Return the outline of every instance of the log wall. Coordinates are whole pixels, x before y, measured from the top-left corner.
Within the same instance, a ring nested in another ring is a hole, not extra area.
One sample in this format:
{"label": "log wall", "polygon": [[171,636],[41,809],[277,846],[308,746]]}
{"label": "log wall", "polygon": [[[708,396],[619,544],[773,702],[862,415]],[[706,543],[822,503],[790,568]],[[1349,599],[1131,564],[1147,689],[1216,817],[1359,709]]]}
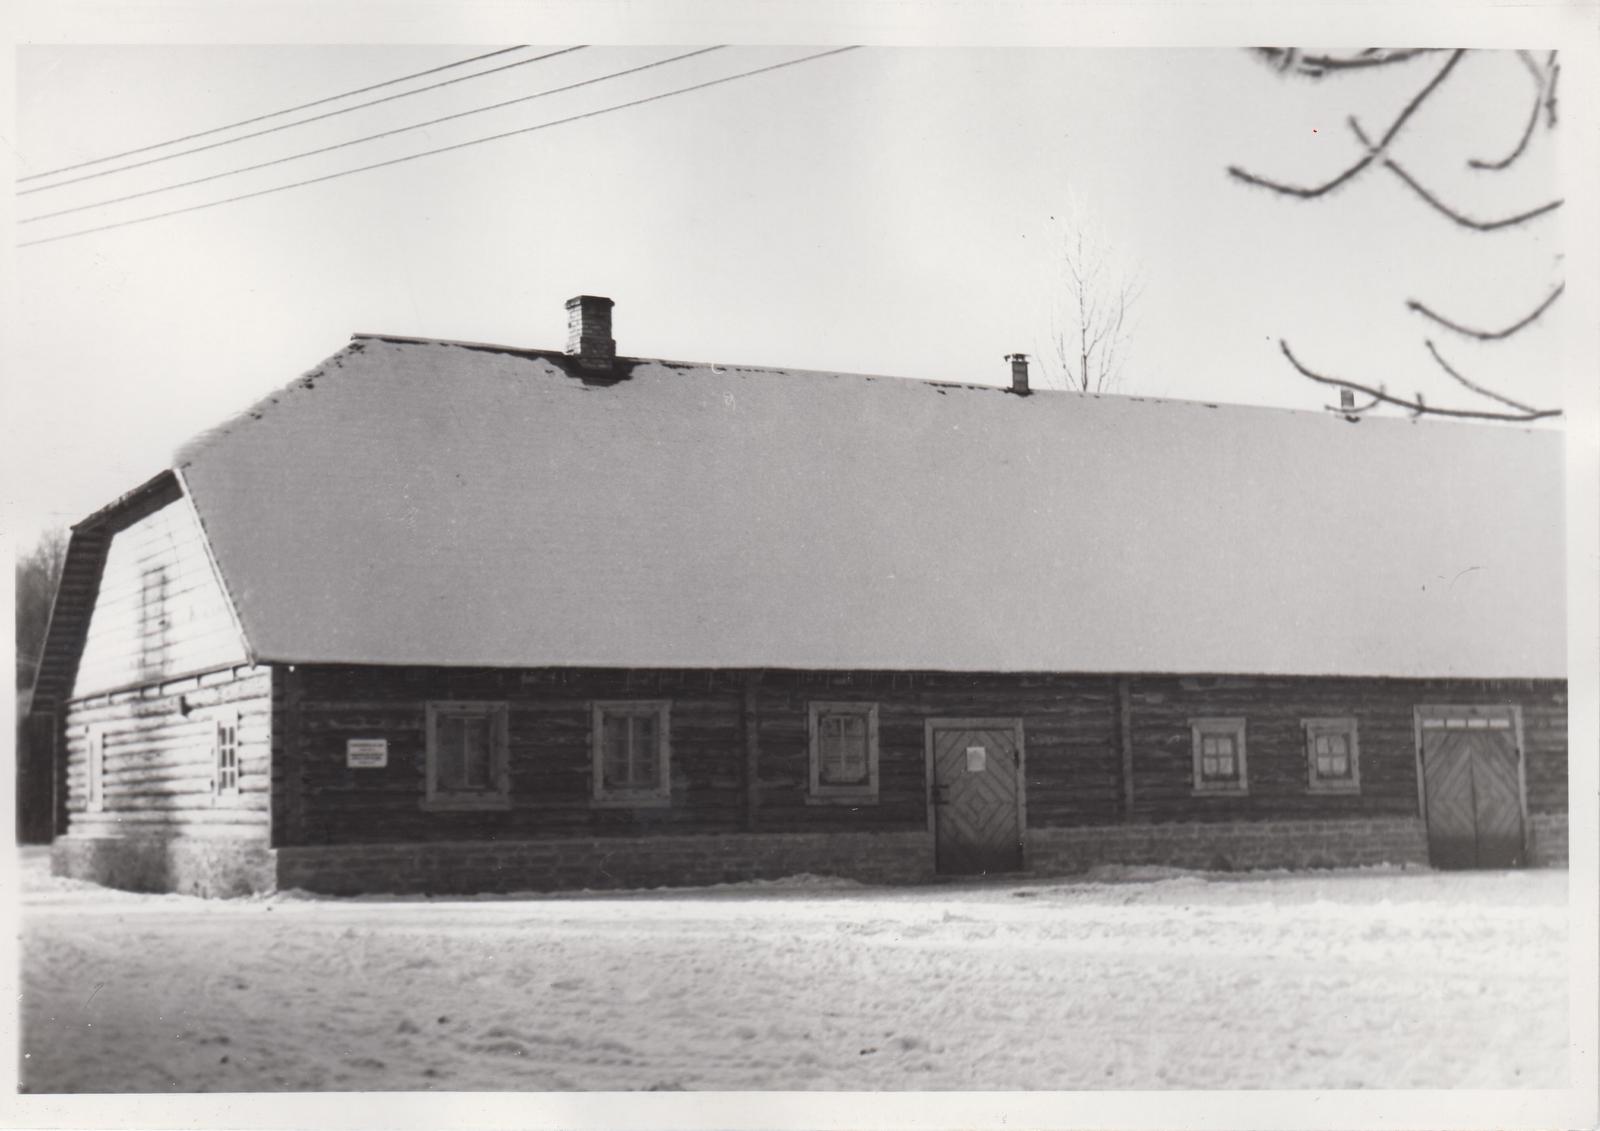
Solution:
{"label": "log wall", "polygon": [[[271,804],[271,671],[266,667],[243,665],[78,700],[69,704],[64,725],[67,835],[79,838],[148,836],[267,839]],[[214,734],[219,711],[239,712],[239,788],[237,794],[213,794]],[[103,736],[103,809],[91,812],[88,802],[89,735],[97,729]]]}
{"label": "log wall", "polygon": [[[1413,817],[1418,814],[1413,706],[1424,703],[1513,703],[1522,708],[1530,812],[1564,812],[1566,805],[1565,684],[1312,678],[999,675],[876,672],[532,670],[304,667],[280,676],[277,768],[280,775],[275,843],[298,845],[696,833],[909,832],[928,828],[923,724],[932,717],[1021,717],[1025,733],[1027,826],[1032,829],[1181,822]],[[505,701],[509,708],[511,799],[505,811],[439,812],[424,808],[426,702],[437,699]],[[673,803],[665,808],[602,808],[591,805],[591,704],[595,699],[670,699]],[[879,796],[876,803],[820,804],[809,798],[808,703],[813,700],[874,702],[879,706]],[[1243,797],[1194,795],[1189,719],[1238,715],[1247,719],[1249,793]],[[1347,715],[1359,721],[1361,791],[1350,795],[1309,792],[1302,718]],[[388,738],[390,764],[382,770],[346,767],[348,738]]]}
{"label": "log wall", "polygon": [[[1251,677],[1138,677],[1131,681],[1132,740],[1135,788],[1134,819],[1152,821],[1261,819],[1329,816],[1368,817],[1418,814],[1414,705],[1514,704],[1522,709],[1529,811],[1566,811],[1566,690],[1562,683]],[[1210,716],[1246,718],[1248,794],[1195,796],[1189,719]],[[1310,793],[1302,718],[1354,716],[1358,725],[1360,792],[1351,794]]]}

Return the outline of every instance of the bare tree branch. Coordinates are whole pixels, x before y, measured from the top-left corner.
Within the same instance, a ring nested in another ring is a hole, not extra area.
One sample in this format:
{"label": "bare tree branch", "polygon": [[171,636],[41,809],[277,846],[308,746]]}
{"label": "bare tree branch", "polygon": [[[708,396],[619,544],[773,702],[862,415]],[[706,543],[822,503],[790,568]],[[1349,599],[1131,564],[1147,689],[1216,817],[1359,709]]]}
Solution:
{"label": "bare tree branch", "polygon": [[[1476,232],[1490,232],[1523,225],[1562,207],[1564,200],[1557,198],[1512,214],[1484,219],[1466,213],[1423,184],[1392,150],[1392,143],[1419,108],[1437,90],[1466,53],[1456,49],[1374,142],[1354,115],[1346,122],[1365,152],[1362,157],[1325,182],[1307,186],[1289,185],[1231,165],[1227,172],[1236,179],[1300,199],[1318,198],[1353,180],[1371,166],[1382,166],[1427,205],[1459,227]],[[1444,408],[1429,404],[1420,390],[1409,397],[1389,393],[1386,386],[1372,387],[1316,372],[1298,360],[1285,340],[1279,339],[1280,349],[1293,368],[1307,379],[1346,390],[1343,401],[1357,390],[1371,399],[1359,408],[1324,406],[1353,420],[1383,405],[1396,406],[1418,417],[1426,415],[1488,420],[1530,421],[1563,415],[1560,409],[1539,409],[1472,381],[1443,357],[1433,340],[1423,340],[1432,361],[1463,389],[1513,411]],[[1528,151],[1543,112],[1546,129],[1556,126],[1556,87],[1560,73],[1557,50],[1540,60],[1526,50],[1516,54],[1533,81],[1532,100],[1521,132],[1510,152],[1497,159],[1471,157],[1466,163],[1470,169],[1500,172],[1510,167]],[[1314,55],[1294,49],[1256,49],[1257,56],[1276,66],[1280,72],[1292,71],[1312,77],[1412,60],[1424,52],[1368,49],[1353,53]],[[1483,343],[1507,340],[1545,316],[1565,289],[1559,282],[1534,310],[1502,329],[1483,329],[1448,319],[1414,298],[1406,301],[1407,307],[1457,335]]]}
{"label": "bare tree branch", "polygon": [[1467,162],[1469,168],[1496,171],[1505,170],[1526,151],[1538,122],[1545,94],[1545,77],[1526,51],[1517,51],[1518,56],[1532,72],[1536,86],[1535,93],[1528,122],[1515,148],[1503,159],[1493,162],[1471,157]]}
{"label": "bare tree branch", "polygon": [[1527,421],[1563,415],[1561,409],[1529,410],[1516,414],[1499,413],[1486,411],[1442,408],[1428,405],[1419,391],[1411,401],[1390,394],[1382,387],[1376,389],[1347,379],[1330,377],[1311,370],[1297,359],[1284,339],[1280,339],[1278,344],[1285,357],[1302,376],[1313,381],[1340,388],[1346,388],[1363,393],[1379,401],[1407,409],[1415,415],[1427,414],[1460,418],[1512,421]]}
{"label": "bare tree branch", "polygon": [[1560,72],[1560,67],[1557,61],[1557,52],[1552,50],[1549,55],[1546,66],[1548,73],[1547,94],[1545,102],[1547,113],[1547,128],[1554,128],[1557,121],[1555,91]]}
{"label": "bare tree branch", "polygon": [[1375,68],[1407,62],[1423,55],[1436,52],[1439,48],[1399,49],[1366,48],[1357,53],[1340,55],[1331,53],[1309,54],[1294,48],[1255,48],[1253,52],[1280,71],[1294,70],[1307,77],[1319,79],[1334,73]]}
{"label": "bare tree branch", "polygon": [[1494,391],[1471,382],[1442,358],[1431,339],[1427,339],[1424,344],[1436,363],[1451,377],[1473,392],[1523,412],[1532,413],[1539,411],[1530,406],[1512,399]]}
{"label": "bare tree branch", "polygon": [[1347,123],[1361,142],[1369,148],[1369,154],[1374,158],[1382,156],[1382,165],[1394,174],[1418,196],[1437,211],[1459,225],[1477,231],[1491,231],[1521,224],[1557,209],[1565,202],[1560,198],[1524,212],[1490,221],[1481,221],[1469,217],[1441,201],[1393,159],[1382,154],[1382,144],[1374,147],[1354,116],[1347,118]]}
{"label": "bare tree branch", "polygon": [[1308,187],[1293,186],[1251,173],[1238,166],[1228,166],[1228,173],[1241,181],[1267,188],[1279,193],[1307,199],[1319,197],[1349,181],[1377,160],[1410,118],[1439,86],[1464,56],[1466,50],[1458,49],[1452,53],[1448,61],[1405,107],[1391,124],[1376,147],[1367,144],[1368,154],[1330,180],[1318,186]]}
{"label": "bare tree branch", "polygon": [[1406,304],[1408,308],[1457,333],[1482,341],[1496,341],[1508,338],[1532,323],[1544,314],[1564,292],[1564,282],[1557,285],[1550,295],[1545,298],[1535,310],[1514,324],[1500,331],[1484,331],[1459,324],[1436,313],[1418,300],[1408,299]]}

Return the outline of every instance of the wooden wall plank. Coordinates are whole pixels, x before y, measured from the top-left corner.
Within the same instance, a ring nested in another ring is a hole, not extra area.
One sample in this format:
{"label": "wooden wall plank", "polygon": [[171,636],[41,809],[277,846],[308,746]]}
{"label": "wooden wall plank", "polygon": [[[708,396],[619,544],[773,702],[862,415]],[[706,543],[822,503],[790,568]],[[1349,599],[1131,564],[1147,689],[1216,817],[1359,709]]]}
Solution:
{"label": "wooden wall plank", "polygon": [[[225,827],[230,835],[267,836],[272,796],[272,680],[268,667],[242,666],[154,687],[133,688],[69,703],[64,727],[63,772],[66,792],[67,832],[78,836],[187,835]],[[222,712],[239,715],[239,793],[214,796],[211,785],[215,765],[213,743],[216,720]],[[90,733],[97,730],[104,736],[103,811],[89,812],[86,802]]]}

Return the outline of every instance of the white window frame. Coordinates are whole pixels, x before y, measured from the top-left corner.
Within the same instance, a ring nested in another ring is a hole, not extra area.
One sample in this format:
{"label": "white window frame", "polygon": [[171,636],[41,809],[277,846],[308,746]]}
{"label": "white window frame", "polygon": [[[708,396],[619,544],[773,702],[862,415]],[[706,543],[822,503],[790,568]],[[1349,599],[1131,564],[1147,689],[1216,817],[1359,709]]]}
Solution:
{"label": "white window frame", "polygon": [[105,731],[98,727],[88,729],[85,771],[85,803],[87,812],[97,813],[105,811]]}
{"label": "white window frame", "polygon": [[[422,807],[433,810],[508,809],[510,804],[509,741],[509,706],[503,701],[434,700],[426,703],[426,788]],[[480,790],[447,790],[439,783],[438,725],[440,718],[461,716],[490,719],[491,787]]]}
{"label": "white window frame", "polygon": [[[671,806],[671,747],[670,730],[671,704],[669,700],[607,700],[593,702],[591,712],[592,804],[598,807],[633,808]],[[632,717],[654,717],[656,722],[657,762],[656,781],[647,787],[611,787],[606,784],[604,766],[604,720],[608,714]]]}
{"label": "white window frame", "polygon": [[[846,803],[851,804],[876,803],[879,795],[879,761],[878,706],[877,702],[843,701],[813,701],[808,703],[809,767],[808,803]],[[821,737],[821,721],[824,716],[857,716],[866,719],[867,753],[867,780],[863,783],[829,783],[822,780]]]}
{"label": "white window frame", "polygon": [[[1193,766],[1193,794],[1207,796],[1239,796],[1248,795],[1246,718],[1242,717],[1208,717],[1190,719]],[[1235,739],[1237,766],[1237,777],[1229,782],[1205,781],[1202,774],[1202,758],[1203,738],[1208,735],[1228,735]]]}
{"label": "white window frame", "polygon": [[[213,772],[212,781],[213,801],[236,797],[240,794],[240,780],[242,776],[241,743],[239,739],[239,712],[234,708],[215,713],[213,718],[212,741],[211,747]],[[229,742],[230,738],[232,761],[230,782],[227,771],[231,767],[225,766],[225,755],[229,753]]]}
{"label": "white window frame", "polygon": [[[1303,718],[1302,725],[1305,735],[1305,746],[1307,758],[1308,792],[1319,793],[1359,793],[1361,789],[1358,728],[1356,717]],[[1315,744],[1317,737],[1338,734],[1347,736],[1350,774],[1347,778],[1324,779],[1319,777],[1316,763]]]}

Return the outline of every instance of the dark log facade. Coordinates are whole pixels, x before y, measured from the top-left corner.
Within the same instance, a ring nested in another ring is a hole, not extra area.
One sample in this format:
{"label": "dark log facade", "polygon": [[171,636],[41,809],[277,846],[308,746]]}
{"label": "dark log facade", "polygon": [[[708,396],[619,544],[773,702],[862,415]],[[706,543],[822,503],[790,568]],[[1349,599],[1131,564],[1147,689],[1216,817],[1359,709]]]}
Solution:
{"label": "dark log facade", "polygon": [[[925,724],[933,718],[1015,718],[1023,722],[1027,834],[1044,845],[1050,830],[1105,830],[1210,825],[1223,837],[1246,825],[1291,839],[1298,821],[1323,831],[1348,827],[1357,842],[1372,822],[1417,826],[1420,811],[1414,707],[1425,704],[1508,704],[1521,713],[1530,830],[1566,810],[1565,685],[1560,683],[1268,677],[1065,676],[1029,674],[557,669],[515,670],[303,666],[274,672],[274,845],[290,849],[432,844],[459,854],[462,845],[566,841],[578,852],[621,838],[682,838],[718,848],[720,877],[783,873],[782,861],[743,871],[726,854],[782,836],[894,836],[897,853],[931,854]],[[427,704],[432,700],[506,703],[508,717],[509,799],[502,810],[438,811],[425,805]],[[616,699],[671,702],[670,805],[618,807],[593,802],[592,704]],[[878,793],[875,801],[825,804],[811,796],[808,703],[875,703],[878,713]],[[1207,796],[1195,793],[1190,720],[1208,716],[1241,717],[1248,733],[1248,791],[1241,795]],[[1354,717],[1359,731],[1360,790],[1329,795],[1309,789],[1304,719]],[[380,768],[350,768],[345,754],[350,739],[386,739],[389,762]],[[1155,863],[1174,858],[1158,837],[1125,850]],[[1368,862],[1357,851],[1345,859],[1336,840],[1311,858],[1323,863]],[[1278,860],[1271,852],[1240,856],[1232,849],[1200,860]],[[1039,850],[1030,864],[1051,869],[1066,857]],[[295,870],[301,883],[317,883],[313,856]],[[542,887],[541,876],[518,872],[514,886]],[[702,873],[684,863],[685,878]]]}

